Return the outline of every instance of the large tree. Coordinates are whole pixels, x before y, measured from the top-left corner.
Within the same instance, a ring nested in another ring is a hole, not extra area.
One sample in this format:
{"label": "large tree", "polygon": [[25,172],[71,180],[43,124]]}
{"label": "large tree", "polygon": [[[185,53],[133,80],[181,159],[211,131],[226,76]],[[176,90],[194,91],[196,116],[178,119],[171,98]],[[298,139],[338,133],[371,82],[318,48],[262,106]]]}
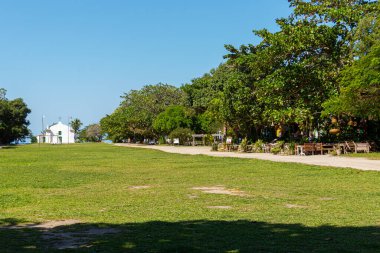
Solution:
{"label": "large tree", "polygon": [[158,134],[154,131],[153,124],[155,118],[169,106],[174,105],[180,105],[184,104],[185,100],[184,92],[179,88],[166,84],[159,83],[155,85],[147,85],[139,90],[132,90],[122,96],[123,100],[118,108],[110,115],[108,115],[100,121],[104,133],[108,135],[110,139],[116,142],[119,142],[130,138],[136,141],[145,138],[155,137]]}
{"label": "large tree", "polygon": [[31,111],[24,102],[21,98],[19,98],[12,100],[8,100],[6,97],[6,89],[0,89],[0,144],[9,144],[14,141],[20,140],[28,136],[30,133],[28,126],[30,124],[27,118],[28,115]]}
{"label": "large tree", "polygon": [[153,127],[155,131],[156,131],[160,134],[167,135],[175,129],[180,128],[190,128],[192,124],[191,111],[183,106],[168,106],[165,111],[159,114],[156,118],[153,123]]}
{"label": "large tree", "polygon": [[353,63],[353,65],[349,66],[342,71],[340,82],[341,86],[339,95],[332,97],[324,104],[325,108],[325,113],[328,114],[340,115],[345,114],[350,116],[376,120],[380,120],[380,37],[379,40],[371,49],[368,54],[362,57]]}
{"label": "large tree", "polygon": [[[256,114],[250,114],[254,120],[269,125],[272,121],[276,125],[290,125],[295,124],[308,130],[317,126],[319,117],[323,109],[322,104],[330,97],[339,92],[338,76],[341,70],[353,61],[352,51],[355,44],[352,40],[353,34],[364,14],[375,12],[377,6],[369,1],[353,0],[317,0],[313,1],[289,0],[290,4],[294,9],[294,13],[287,18],[277,19],[280,31],[272,33],[265,29],[254,32],[263,40],[257,45],[244,45],[237,49],[229,44],[225,47],[231,52],[226,56],[228,60],[227,64],[232,65],[238,72],[247,74],[246,82],[241,75],[231,87],[231,94],[238,94],[239,86],[247,90],[243,94],[250,94],[255,95],[251,101],[252,110]],[[236,107],[241,101],[248,100],[238,98],[238,102],[232,102],[230,108]],[[247,110],[247,116],[251,113]]]}
{"label": "large tree", "polygon": [[[340,85],[338,93],[325,102],[325,114],[331,114],[340,115],[345,114],[354,117],[358,117],[368,119],[380,120],[380,22],[378,19],[379,11],[370,13],[362,18],[354,32],[352,44],[353,54],[355,58],[352,65],[347,65],[340,74],[339,85]],[[380,7],[379,2],[376,6]]]}

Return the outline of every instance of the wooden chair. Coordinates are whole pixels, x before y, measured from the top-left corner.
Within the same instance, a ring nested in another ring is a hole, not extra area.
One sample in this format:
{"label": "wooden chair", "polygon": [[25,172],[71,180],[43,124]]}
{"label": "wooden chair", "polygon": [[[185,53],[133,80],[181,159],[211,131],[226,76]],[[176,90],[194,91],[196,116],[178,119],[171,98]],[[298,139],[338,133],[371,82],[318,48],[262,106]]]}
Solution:
{"label": "wooden chair", "polygon": [[345,141],[344,153],[346,154],[350,152],[352,153],[356,153],[356,148],[355,143],[351,141],[349,142]]}
{"label": "wooden chair", "polygon": [[314,151],[317,153],[318,151],[322,156],[323,152],[323,147],[322,143],[315,143],[314,147]]}

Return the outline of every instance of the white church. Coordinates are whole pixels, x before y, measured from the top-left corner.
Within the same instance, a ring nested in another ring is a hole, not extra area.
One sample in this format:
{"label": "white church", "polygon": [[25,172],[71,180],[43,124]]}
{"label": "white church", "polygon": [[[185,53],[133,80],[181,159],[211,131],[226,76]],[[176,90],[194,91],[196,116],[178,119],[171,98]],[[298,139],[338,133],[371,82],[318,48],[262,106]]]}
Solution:
{"label": "white church", "polygon": [[60,144],[64,144],[75,143],[75,135],[73,130],[70,126],[66,125],[61,122],[58,122],[48,127],[44,130],[42,134],[38,135],[37,138],[38,143]]}

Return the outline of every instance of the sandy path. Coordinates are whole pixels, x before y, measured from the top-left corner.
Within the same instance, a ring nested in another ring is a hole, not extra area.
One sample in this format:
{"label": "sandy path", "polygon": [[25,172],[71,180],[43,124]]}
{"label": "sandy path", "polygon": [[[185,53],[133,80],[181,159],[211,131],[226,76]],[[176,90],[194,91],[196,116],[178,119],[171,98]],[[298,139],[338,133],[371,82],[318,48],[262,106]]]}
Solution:
{"label": "sandy path", "polygon": [[153,149],[171,153],[198,155],[205,155],[219,157],[253,158],[255,159],[268,160],[278,162],[288,162],[308,164],[311,165],[328,166],[346,168],[352,168],[362,170],[369,170],[380,171],[380,160],[372,160],[361,158],[341,157],[326,155],[302,156],[284,156],[265,153],[248,153],[226,152],[215,152],[211,151],[211,147],[198,146],[194,147],[190,146],[167,146],[149,145],[127,144],[114,144],[118,146]]}

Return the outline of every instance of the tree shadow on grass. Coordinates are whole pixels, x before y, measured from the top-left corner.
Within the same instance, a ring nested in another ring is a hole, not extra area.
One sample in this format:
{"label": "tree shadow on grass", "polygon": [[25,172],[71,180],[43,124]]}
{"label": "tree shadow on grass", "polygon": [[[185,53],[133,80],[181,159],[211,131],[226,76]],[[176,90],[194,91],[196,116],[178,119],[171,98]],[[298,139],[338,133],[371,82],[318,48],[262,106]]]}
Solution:
{"label": "tree shadow on grass", "polygon": [[82,223],[50,228],[42,228],[35,224],[28,226],[20,226],[16,219],[0,220],[0,252],[134,252],[380,252],[380,228],[375,226],[361,227],[338,227],[330,226],[308,227],[298,224],[274,224],[262,222],[254,222],[246,220],[230,221],[218,221],[200,220],[176,222],[168,222],[156,221],[140,223],[111,224],[97,223]]}
{"label": "tree shadow on grass", "polygon": [[11,145],[1,146],[1,143],[0,145],[0,149],[15,149],[18,147],[15,145]]}

